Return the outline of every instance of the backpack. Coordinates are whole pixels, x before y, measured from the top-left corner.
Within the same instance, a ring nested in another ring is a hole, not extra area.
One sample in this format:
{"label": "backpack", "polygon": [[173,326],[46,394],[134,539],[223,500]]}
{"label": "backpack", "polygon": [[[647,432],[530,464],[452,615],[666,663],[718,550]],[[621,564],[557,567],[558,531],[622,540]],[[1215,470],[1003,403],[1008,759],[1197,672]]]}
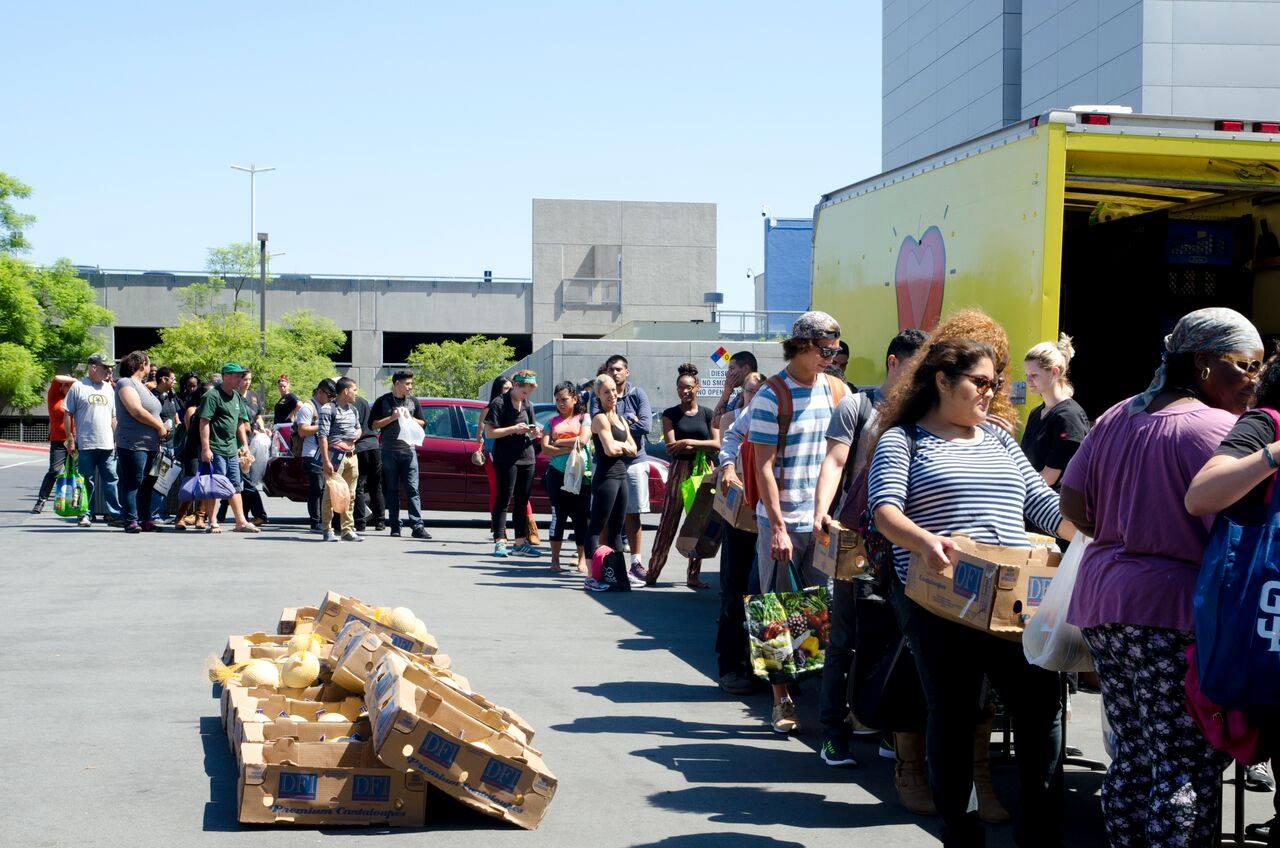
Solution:
{"label": "backpack", "polygon": [[[777,456],[781,457],[785,448],[787,435],[794,411],[791,392],[784,376],[780,374],[768,378],[764,385],[771,388],[777,400],[777,421],[778,429]],[[740,459],[741,477],[743,481],[745,502],[754,508],[761,500],[761,491],[754,460],[754,444],[745,439],[740,448]],[[826,379],[831,395],[833,412],[847,392],[847,384],[841,379],[825,373],[820,376]],[[775,476],[780,490],[783,484],[784,466],[779,460],[775,465]]]}
{"label": "backpack", "polygon": [[[297,424],[295,414],[295,420],[291,428],[290,439],[290,449],[292,457],[301,457],[305,438],[301,435]],[[304,403],[311,406],[314,411],[317,422],[319,411],[313,400],[309,400]]]}

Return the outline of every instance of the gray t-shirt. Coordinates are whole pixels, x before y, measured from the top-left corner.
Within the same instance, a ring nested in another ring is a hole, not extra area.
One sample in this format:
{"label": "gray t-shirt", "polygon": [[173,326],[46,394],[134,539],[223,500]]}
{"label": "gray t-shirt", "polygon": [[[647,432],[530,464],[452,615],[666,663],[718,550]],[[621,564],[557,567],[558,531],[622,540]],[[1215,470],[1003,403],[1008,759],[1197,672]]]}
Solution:
{"label": "gray t-shirt", "polygon": [[96,384],[89,383],[87,379],[71,386],[64,403],[64,410],[72,415],[75,427],[77,448],[83,450],[103,449],[110,450],[116,447],[112,423],[115,415],[114,387],[108,382]]}
{"label": "gray t-shirt", "polygon": [[116,384],[115,406],[117,419],[116,444],[118,449],[156,451],[159,446],[159,435],[150,425],[134,418],[121,400],[120,391],[126,387],[132,387],[137,394],[143,408],[159,418],[161,413],[161,403],[147,387],[131,378],[120,378]]}
{"label": "gray t-shirt", "polygon": [[354,445],[360,431],[358,412],[354,404],[343,407],[335,403],[328,403],[320,411],[318,430],[317,436],[327,438],[331,447],[334,442],[342,441]]}
{"label": "gray t-shirt", "polygon": [[[297,407],[292,427],[296,428],[305,425],[309,426],[317,424],[317,415],[319,407],[314,397],[300,403]],[[313,433],[303,439],[302,454],[303,458],[311,458],[316,456],[318,448],[316,434]]]}
{"label": "gray t-shirt", "polygon": [[871,392],[861,392],[844,396],[834,411],[825,435],[826,439],[850,446],[851,453],[846,462],[844,472],[831,515],[840,515],[854,479],[867,461],[866,450],[869,441],[860,438],[870,431],[870,425],[875,420],[876,410]]}

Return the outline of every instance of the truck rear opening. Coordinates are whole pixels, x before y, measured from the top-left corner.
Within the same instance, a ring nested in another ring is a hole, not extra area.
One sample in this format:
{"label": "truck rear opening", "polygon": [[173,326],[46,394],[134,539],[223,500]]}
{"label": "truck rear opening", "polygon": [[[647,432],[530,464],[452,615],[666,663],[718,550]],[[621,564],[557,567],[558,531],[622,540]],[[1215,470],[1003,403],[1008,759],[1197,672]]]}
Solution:
{"label": "truck rear opening", "polygon": [[[898,327],[936,323],[937,318],[965,305],[982,307],[1009,329],[1015,382],[1023,380],[1021,354],[1037,341],[1056,339],[1059,329],[1075,337],[1077,356],[1071,368],[1079,401],[1093,418],[1117,401],[1142,390],[1159,360],[1163,339],[1180,316],[1204,306],[1229,306],[1252,318],[1269,345],[1280,338],[1280,130],[1280,124],[1265,121],[1191,119],[1075,111],[1050,113],[824,197],[815,215],[814,303],[846,323],[846,336],[854,350],[855,380],[872,382],[855,368],[879,371],[883,348],[895,328],[872,316],[892,309]],[[938,255],[945,257],[930,277],[929,262]],[[1040,400],[1031,396],[1021,408],[1024,414]]]}

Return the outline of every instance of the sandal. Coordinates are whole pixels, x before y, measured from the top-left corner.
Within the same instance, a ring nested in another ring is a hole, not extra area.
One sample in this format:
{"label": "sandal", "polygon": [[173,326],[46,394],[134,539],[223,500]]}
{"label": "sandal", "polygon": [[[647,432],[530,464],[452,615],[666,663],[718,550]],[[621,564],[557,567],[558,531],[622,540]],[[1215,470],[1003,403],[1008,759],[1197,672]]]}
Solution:
{"label": "sandal", "polygon": [[699,580],[694,579],[686,582],[687,587],[693,589],[705,589],[710,588],[710,584]]}
{"label": "sandal", "polygon": [[250,523],[245,523],[247,524],[235,526],[232,532],[250,534],[257,534],[261,532],[258,527]]}
{"label": "sandal", "polygon": [[549,567],[549,570],[553,573],[560,573],[566,571],[563,567],[556,563],[552,563]]}
{"label": "sandal", "polygon": [[205,528],[204,532],[207,534],[220,534],[223,532],[221,526],[214,524],[210,524]]}

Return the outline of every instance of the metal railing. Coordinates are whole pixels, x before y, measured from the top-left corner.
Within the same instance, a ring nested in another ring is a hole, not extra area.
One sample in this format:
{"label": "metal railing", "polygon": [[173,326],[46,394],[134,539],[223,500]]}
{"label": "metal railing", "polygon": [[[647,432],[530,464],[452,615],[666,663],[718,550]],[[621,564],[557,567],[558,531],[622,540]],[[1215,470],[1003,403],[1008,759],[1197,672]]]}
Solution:
{"label": "metal railing", "polygon": [[721,335],[756,338],[772,338],[785,336],[789,333],[792,323],[804,312],[787,310],[753,310],[749,311],[727,310],[718,310],[717,314]]}
{"label": "metal railing", "polygon": [[622,278],[599,278],[571,277],[561,279],[561,295],[563,307],[620,309],[622,304]]}
{"label": "metal railing", "polygon": [[[311,280],[358,280],[404,282],[423,282],[520,285],[533,285],[530,277],[505,277],[415,276],[321,273],[308,273],[279,271],[270,275],[276,282],[303,282]],[[102,268],[97,266],[77,265],[76,270],[82,275],[109,275],[197,277],[203,280],[212,275],[207,271],[180,271],[136,269]]]}

